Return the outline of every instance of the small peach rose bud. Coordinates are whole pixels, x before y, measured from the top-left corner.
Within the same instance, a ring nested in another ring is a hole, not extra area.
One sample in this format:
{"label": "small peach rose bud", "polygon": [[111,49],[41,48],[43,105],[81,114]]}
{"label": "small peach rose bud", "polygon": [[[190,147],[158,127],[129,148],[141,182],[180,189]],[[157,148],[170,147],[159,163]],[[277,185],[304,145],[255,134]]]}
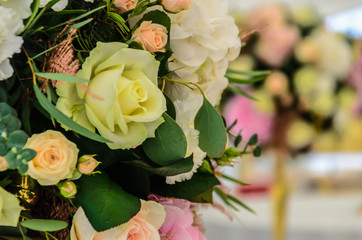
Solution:
{"label": "small peach rose bud", "polygon": [[174,12],[179,12],[183,10],[189,9],[189,5],[191,4],[191,0],[162,0],[161,3],[167,11]]}
{"label": "small peach rose bud", "polygon": [[79,158],[78,162],[78,166],[77,167],[80,173],[85,174],[89,174],[93,172],[95,168],[99,165],[100,162],[99,162],[95,159],[94,158],[95,155],[83,155],[83,156]]}
{"label": "small peach rose bud", "polygon": [[71,181],[64,181],[66,182],[62,182],[59,187],[61,195],[65,197],[66,198],[70,198],[75,196],[77,192],[77,189],[75,184]]}
{"label": "small peach rose bud", "polygon": [[8,165],[5,157],[4,156],[0,156],[0,172],[5,171],[8,169]]}
{"label": "small peach rose bud", "polygon": [[120,9],[120,13],[126,12],[135,8],[138,3],[138,0],[115,0],[113,4],[115,4],[113,5]]}
{"label": "small peach rose bud", "polygon": [[133,37],[135,42],[139,43],[144,49],[152,53],[157,52],[165,52],[165,45],[166,47],[168,37],[167,32],[168,32],[166,27],[162,25],[154,23],[151,22],[153,21],[145,21],[141,23],[141,24],[135,31],[132,37],[132,39]]}

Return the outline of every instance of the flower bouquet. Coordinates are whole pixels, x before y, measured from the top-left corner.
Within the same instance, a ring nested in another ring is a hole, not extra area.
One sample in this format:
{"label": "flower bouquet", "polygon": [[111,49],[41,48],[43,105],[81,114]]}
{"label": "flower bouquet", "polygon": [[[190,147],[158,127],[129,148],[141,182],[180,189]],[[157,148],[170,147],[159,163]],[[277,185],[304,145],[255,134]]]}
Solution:
{"label": "flower bouquet", "polygon": [[[222,0],[90,0],[0,0],[0,132],[0,239],[150,239],[205,239],[197,211],[199,204],[213,204],[213,192],[228,206],[249,208],[219,185],[222,178],[242,184],[245,184],[222,173],[221,166],[231,166],[236,158],[253,150],[255,155],[261,155],[256,136],[247,141],[243,152],[228,146],[228,130],[216,108],[229,81],[225,76],[229,62],[239,55],[241,44],[234,21],[227,13],[226,1]],[[245,79],[253,79],[253,72],[234,72]],[[239,134],[235,139],[237,143],[242,140]]]}
{"label": "flower bouquet", "polygon": [[354,50],[350,40],[345,36],[330,32],[321,25],[321,18],[313,8],[306,6],[291,11],[279,4],[269,4],[257,8],[248,15],[240,24],[242,29],[256,29],[260,32],[248,38],[240,56],[231,66],[236,69],[247,70],[272,69],[271,73],[265,80],[253,83],[253,87],[245,90],[251,95],[261,101],[248,102],[238,96],[234,97],[226,106],[224,113],[228,123],[232,123],[236,117],[239,121],[235,129],[245,128],[245,137],[257,131],[260,141],[273,148],[282,148],[293,154],[309,151],[361,151],[359,130],[362,126],[360,81],[361,63],[360,52],[354,56]]}

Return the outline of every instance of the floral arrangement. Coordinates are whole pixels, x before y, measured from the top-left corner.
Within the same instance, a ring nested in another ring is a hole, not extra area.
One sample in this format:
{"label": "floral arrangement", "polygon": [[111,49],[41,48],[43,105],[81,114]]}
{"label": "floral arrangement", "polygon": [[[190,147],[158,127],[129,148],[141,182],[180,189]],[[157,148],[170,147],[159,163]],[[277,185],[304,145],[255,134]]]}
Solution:
{"label": "floral arrangement", "polygon": [[[229,137],[234,138],[236,145],[242,140],[240,134],[232,137],[217,109],[223,92],[228,86],[227,70],[229,63],[238,56],[241,46],[238,29],[232,17],[228,15],[226,0],[42,0],[0,0],[0,238],[5,239],[144,239],[152,240],[163,239],[205,239],[200,217],[197,213],[200,204],[213,204],[213,192],[229,207],[250,209],[221,186],[221,179],[246,184],[223,173],[222,166],[233,166],[235,159],[252,151],[257,157],[262,153],[255,134],[246,142],[243,152],[228,146]],[[231,71],[243,81],[252,81],[256,73]]]}
{"label": "floral arrangement", "polygon": [[253,35],[244,34],[246,45],[243,49],[239,58],[231,64],[232,68],[246,71],[255,70],[272,69],[271,73],[263,82],[257,81],[243,90],[260,101],[249,102],[239,96],[235,96],[225,105],[224,114],[229,124],[238,119],[235,129],[245,128],[244,133],[246,137],[256,132],[264,145],[282,149],[294,154],[310,150],[317,151],[361,151],[361,139],[356,130],[362,127],[361,107],[360,74],[361,70],[359,50],[352,45],[351,40],[344,36],[329,32],[323,27],[321,18],[314,9],[307,6],[291,10],[279,4],[267,4],[256,8],[248,14],[239,15],[238,25],[246,34],[250,29],[258,32]]}

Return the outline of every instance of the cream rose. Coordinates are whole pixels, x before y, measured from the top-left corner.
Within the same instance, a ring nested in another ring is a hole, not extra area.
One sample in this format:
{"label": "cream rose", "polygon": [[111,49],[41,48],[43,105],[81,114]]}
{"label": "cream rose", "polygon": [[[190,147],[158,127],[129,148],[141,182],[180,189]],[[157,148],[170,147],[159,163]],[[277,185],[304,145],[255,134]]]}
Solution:
{"label": "cream rose", "polygon": [[153,55],[146,51],[127,48],[126,44],[114,42],[112,43],[98,43],[96,48],[91,51],[90,55],[83,64],[82,69],[77,74],[78,77],[91,80],[88,84],[63,83],[57,87],[57,91],[59,98],[56,107],[69,117],[81,125],[93,131],[96,128],[101,135],[109,140],[108,146],[112,149],[127,149],[135,147],[141,144],[147,137],[154,137],[155,129],[164,121],[161,116],[166,110],[166,101],[162,93],[158,88],[157,83],[157,78],[159,63],[155,59]]}
{"label": "cream rose", "polygon": [[141,24],[135,31],[132,37],[132,39],[133,37],[135,42],[139,43],[144,49],[152,53],[157,52],[165,52],[165,47],[167,43],[167,37],[168,39],[167,30],[163,25],[152,23],[152,21],[145,21],[141,23]]}
{"label": "cream rose", "polygon": [[71,178],[77,164],[78,154],[79,150],[75,144],[67,139],[63,134],[57,131],[49,130],[45,132],[32,135],[28,140],[24,148],[30,148],[36,151],[37,153],[36,157],[28,163],[29,168],[28,171],[29,176],[37,180],[39,184],[45,186],[57,184],[60,180]]}
{"label": "cream rose", "polygon": [[189,5],[191,4],[191,0],[162,0],[161,3],[164,7],[167,10],[173,12],[178,12],[182,10],[189,9]]}
{"label": "cream rose", "polygon": [[103,239],[112,240],[126,240],[130,239],[145,240],[160,240],[160,236],[157,229],[160,229],[166,217],[166,213],[163,206],[161,204],[151,201],[142,201],[141,209],[139,213],[128,222],[116,227],[103,232],[96,232],[91,225],[88,220],[82,208],[79,208],[75,215],[74,215],[72,228],[71,229],[71,240],[99,240]]}

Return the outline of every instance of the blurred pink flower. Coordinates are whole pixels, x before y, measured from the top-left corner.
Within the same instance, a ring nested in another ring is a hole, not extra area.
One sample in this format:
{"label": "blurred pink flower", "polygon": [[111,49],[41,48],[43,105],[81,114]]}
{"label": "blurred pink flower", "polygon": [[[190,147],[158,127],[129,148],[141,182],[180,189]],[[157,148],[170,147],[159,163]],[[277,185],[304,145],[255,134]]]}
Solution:
{"label": "blurred pink flower", "polygon": [[286,24],[276,24],[267,26],[264,30],[260,32],[260,38],[256,46],[255,52],[257,56],[268,64],[276,67],[282,65],[287,58],[289,57],[299,38],[299,31],[295,26],[291,26]]}
{"label": "blurred pink flower", "polygon": [[259,140],[263,143],[268,142],[271,138],[272,129],[274,121],[274,117],[272,113],[262,112],[256,108],[252,100],[249,99],[242,96],[237,95],[231,98],[228,102],[224,108],[223,115],[226,120],[227,126],[230,126],[237,119],[237,123],[231,131],[232,133],[237,134],[242,129],[242,137],[245,139],[249,139],[253,134],[257,133]]}
{"label": "blurred pink flower", "polygon": [[163,224],[159,230],[160,235],[162,240],[207,240],[203,234],[197,226],[194,226],[194,215],[191,209],[191,204],[189,201],[182,199],[175,199],[163,198],[152,195],[149,197],[153,200],[155,200],[164,206],[166,213],[166,218]]}
{"label": "blurred pink flower", "polygon": [[359,58],[358,58],[351,71],[350,77],[349,80],[350,84],[356,89],[357,93],[357,100],[354,110],[356,114],[360,113],[362,110],[362,52]]}
{"label": "blurred pink flower", "polygon": [[259,26],[268,24],[269,25],[274,24],[278,24],[283,22],[286,21],[286,11],[283,5],[282,5],[278,3],[268,3],[270,4],[265,4],[256,8],[252,11],[248,20],[248,25],[252,28],[259,27]]}

